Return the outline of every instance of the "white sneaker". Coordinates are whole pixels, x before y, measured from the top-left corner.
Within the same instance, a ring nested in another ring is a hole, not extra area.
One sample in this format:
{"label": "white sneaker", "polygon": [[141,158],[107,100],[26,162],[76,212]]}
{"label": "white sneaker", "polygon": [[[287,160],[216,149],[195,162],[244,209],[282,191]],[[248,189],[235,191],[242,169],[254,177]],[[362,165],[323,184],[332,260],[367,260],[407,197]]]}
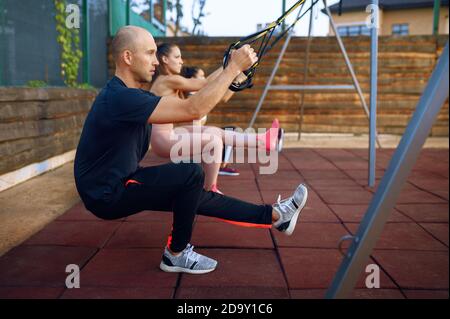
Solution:
{"label": "white sneaker", "polygon": [[217,261],[208,257],[204,256],[193,251],[194,246],[188,244],[181,254],[177,256],[173,256],[166,246],[160,265],[160,269],[166,272],[183,272],[193,274],[203,274],[208,273],[214,270],[217,266]]}
{"label": "white sneaker", "polygon": [[280,217],[277,221],[273,224],[275,228],[289,236],[293,233],[297,222],[298,217],[301,211],[305,205],[307,200],[308,194],[307,188],[304,184],[300,184],[292,196],[284,200],[280,201],[280,195],[277,201],[272,207],[279,213]]}

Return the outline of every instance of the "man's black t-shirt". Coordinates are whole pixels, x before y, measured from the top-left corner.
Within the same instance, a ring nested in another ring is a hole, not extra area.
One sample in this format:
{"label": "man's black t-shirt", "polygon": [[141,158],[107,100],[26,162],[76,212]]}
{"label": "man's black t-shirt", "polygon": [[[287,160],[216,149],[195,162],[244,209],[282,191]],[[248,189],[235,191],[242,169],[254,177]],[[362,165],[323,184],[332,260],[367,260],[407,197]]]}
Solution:
{"label": "man's black t-shirt", "polygon": [[147,121],[159,102],[160,98],[144,90],[127,88],[124,82],[117,77],[113,77],[102,90],[95,100],[85,122],[75,157],[74,170],[75,180],[77,189],[84,203],[88,209],[111,204],[120,198],[126,181],[138,168],[138,164],[145,155],[149,147],[151,128]]}

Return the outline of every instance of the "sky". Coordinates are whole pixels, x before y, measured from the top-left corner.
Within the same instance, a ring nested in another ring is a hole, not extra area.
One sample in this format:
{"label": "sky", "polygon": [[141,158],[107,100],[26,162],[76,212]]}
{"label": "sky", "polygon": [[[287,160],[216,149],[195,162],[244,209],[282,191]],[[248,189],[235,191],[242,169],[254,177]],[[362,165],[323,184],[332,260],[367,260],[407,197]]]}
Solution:
{"label": "sky", "polygon": [[[205,31],[205,35],[212,36],[242,36],[250,34],[256,31],[256,25],[259,23],[269,23],[276,20],[282,13],[282,0],[206,0],[205,11],[207,17],[203,17],[201,29]],[[314,12],[313,29],[313,35],[318,36],[323,36],[327,35],[329,28],[328,18],[318,10],[323,9],[323,2],[319,1]],[[191,11],[193,0],[183,0],[184,14],[182,24],[191,32],[193,25]],[[295,26],[295,34],[299,36],[306,36],[308,32],[309,13]],[[287,23],[295,19],[297,12],[293,12],[287,20]],[[287,8],[293,5],[297,0],[286,0]],[[328,0],[328,6],[338,2],[338,0]],[[308,8],[312,0],[307,0],[304,9]]]}

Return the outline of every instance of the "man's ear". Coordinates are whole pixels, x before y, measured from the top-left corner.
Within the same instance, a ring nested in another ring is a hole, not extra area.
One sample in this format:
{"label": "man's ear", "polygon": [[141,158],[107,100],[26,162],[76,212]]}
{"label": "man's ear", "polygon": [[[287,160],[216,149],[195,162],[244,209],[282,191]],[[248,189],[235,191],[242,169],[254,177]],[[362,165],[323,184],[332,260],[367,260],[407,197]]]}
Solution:
{"label": "man's ear", "polygon": [[122,54],[123,59],[124,61],[127,65],[131,65],[132,63],[132,52],[128,50],[125,50]]}

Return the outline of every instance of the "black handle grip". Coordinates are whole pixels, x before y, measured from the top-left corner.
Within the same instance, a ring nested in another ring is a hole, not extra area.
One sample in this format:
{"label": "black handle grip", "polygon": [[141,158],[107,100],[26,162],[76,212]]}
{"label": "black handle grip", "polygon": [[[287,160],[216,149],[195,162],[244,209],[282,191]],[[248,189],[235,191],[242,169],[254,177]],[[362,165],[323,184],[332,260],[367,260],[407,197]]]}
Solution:
{"label": "black handle grip", "polygon": [[[252,79],[255,72],[255,67],[252,66],[251,68],[243,72],[247,77],[248,78],[244,81],[240,83],[232,83],[229,87],[230,90],[234,92],[239,92],[245,89],[253,87]],[[229,60],[231,56],[231,51],[234,49],[238,49],[244,45],[239,42],[238,42],[231,44],[227,51],[226,51],[224,55],[223,65],[224,69],[228,64]]]}

